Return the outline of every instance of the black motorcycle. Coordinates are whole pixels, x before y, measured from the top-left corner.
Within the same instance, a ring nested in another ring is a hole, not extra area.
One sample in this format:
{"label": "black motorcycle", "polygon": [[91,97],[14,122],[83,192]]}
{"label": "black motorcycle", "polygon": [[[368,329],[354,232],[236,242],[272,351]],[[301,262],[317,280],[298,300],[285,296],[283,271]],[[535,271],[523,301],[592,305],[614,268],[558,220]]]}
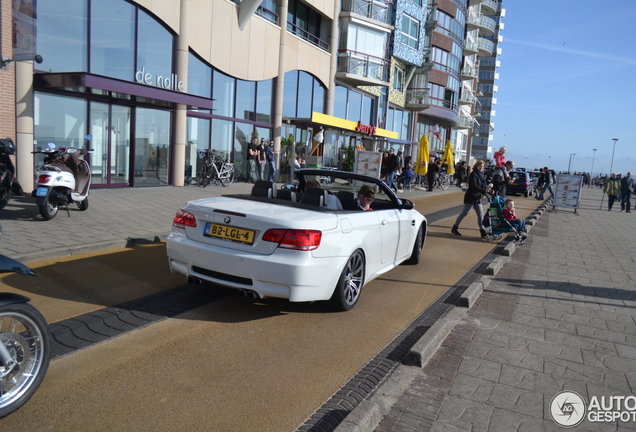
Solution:
{"label": "black motorcycle", "polygon": [[[26,403],[35,392],[43,380],[49,366],[51,349],[50,342],[50,334],[46,320],[37,309],[28,304],[29,298],[13,293],[0,293],[0,418],[9,415]],[[33,276],[37,275],[33,270],[17,261],[0,254],[0,273],[7,273],[11,272]]]}
{"label": "black motorcycle", "polygon": [[15,178],[15,168],[10,156],[15,154],[16,148],[12,138],[6,138],[4,139],[0,139],[0,210],[6,206],[11,196],[12,191],[16,195],[22,195],[23,192],[21,187]]}

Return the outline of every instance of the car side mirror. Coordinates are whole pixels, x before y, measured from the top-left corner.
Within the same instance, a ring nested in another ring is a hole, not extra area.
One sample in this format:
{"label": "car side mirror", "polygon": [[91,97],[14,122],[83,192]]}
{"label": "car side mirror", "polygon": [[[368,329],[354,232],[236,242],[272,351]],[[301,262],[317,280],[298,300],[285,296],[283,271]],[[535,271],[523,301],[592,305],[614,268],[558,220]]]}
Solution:
{"label": "car side mirror", "polygon": [[410,210],[414,209],[415,206],[413,202],[407,199],[402,199],[400,208],[404,209],[405,210]]}

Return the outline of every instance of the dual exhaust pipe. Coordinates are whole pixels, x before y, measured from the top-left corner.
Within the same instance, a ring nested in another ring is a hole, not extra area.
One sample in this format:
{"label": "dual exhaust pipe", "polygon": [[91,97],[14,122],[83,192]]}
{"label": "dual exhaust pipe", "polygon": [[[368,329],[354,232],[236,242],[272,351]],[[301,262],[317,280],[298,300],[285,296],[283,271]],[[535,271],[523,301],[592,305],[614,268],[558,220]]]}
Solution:
{"label": "dual exhaust pipe", "polygon": [[248,298],[246,299],[253,300],[260,299],[260,295],[256,292],[251,290],[240,289],[238,295],[239,293],[239,297],[244,298]]}
{"label": "dual exhaust pipe", "polygon": [[[246,298],[250,300],[254,300],[262,298],[261,297],[256,291],[241,289],[240,289],[238,293],[240,298]],[[190,284],[198,286],[202,284],[202,280],[199,278],[192,276],[188,276],[187,280]]]}

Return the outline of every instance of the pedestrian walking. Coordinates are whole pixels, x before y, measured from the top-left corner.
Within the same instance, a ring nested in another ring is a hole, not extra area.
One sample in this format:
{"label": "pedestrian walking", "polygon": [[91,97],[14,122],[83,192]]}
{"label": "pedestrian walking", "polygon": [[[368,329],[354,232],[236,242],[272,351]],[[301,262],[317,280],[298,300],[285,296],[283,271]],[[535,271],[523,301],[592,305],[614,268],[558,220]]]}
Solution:
{"label": "pedestrian walking", "polygon": [[484,195],[493,186],[487,184],[484,174],[485,166],[485,161],[478,160],[474,165],[471,172],[468,177],[468,188],[464,196],[464,205],[451,230],[453,234],[462,236],[458,229],[460,224],[466,215],[473,209],[477,216],[479,230],[483,239],[489,239],[488,234],[483,226],[484,214],[482,204],[482,199]]}
{"label": "pedestrian walking", "polygon": [[548,167],[544,167],[543,172],[543,186],[539,195],[535,198],[539,200],[544,200],[544,195],[546,190],[550,192],[552,198],[554,194],[552,187],[553,182],[554,184],[554,179]]}
{"label": "pedestrian walking", "polygon": [[615,173],[612,173],[609,179],[605,183],[603,190],[608,196],[608,211],[611,211],[615,200],[620,192],[621,187],[620,182]]}
{"label": "pedestrian walking", "polygon": [[505,198],[506,194],[506,186],[510,181],[510,177],[509,172],[514,169],[515,165],[513,161],[510,160],[500,167],[495,169],[492,176],[493,189],[498,196]]}
{"label": "pedestrian walking", "polygon": [[627,172],[627,174],[621,180],[621,197],[622,195],[621,204],[621,212],[626,210],[627,214],[631,212],[631,195],[634,190],[634,181],[631,177],[631,172]]}
{"label": "pedestrian walking", "polygon": [[439,173],[441,169],[440,164],[440,158],[435,158],[433,163],[429,164],[427,175],[428,187],[428,191],[433,191],[434,185],[438,177]]}

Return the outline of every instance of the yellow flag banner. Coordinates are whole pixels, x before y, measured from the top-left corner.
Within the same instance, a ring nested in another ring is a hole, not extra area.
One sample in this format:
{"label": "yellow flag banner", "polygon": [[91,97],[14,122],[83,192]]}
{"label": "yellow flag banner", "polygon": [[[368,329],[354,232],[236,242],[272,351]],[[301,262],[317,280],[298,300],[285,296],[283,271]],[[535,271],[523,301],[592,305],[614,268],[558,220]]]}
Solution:
{"label": "yellow flag banner", "polygon": [[420,143],[418,156],[418,160],[415,172],[418,175],[426,175],[428,170],[429,158],[429,142],[428,137],[425,133],[420,139]]}
{"label": "yellow flag banner", "polygon": [[447,140],[442,160],[446,162],[448,164],[448,168],[447,172],[448,174],[452,174],[455,172],[454,167],[455,162],[454,161],[454,152],[452,144],[450,140]]}

